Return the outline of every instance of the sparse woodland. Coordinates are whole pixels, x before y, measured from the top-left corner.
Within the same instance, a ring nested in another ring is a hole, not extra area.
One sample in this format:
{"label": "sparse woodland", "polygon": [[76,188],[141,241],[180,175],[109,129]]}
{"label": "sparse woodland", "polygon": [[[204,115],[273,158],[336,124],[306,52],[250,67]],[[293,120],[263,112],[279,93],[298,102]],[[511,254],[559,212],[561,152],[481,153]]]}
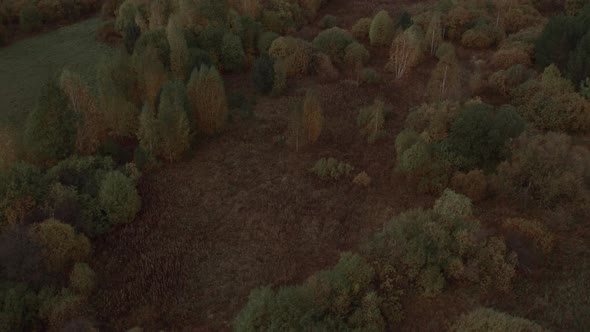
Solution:
{"label": "sparse woodland", "polygon": [[14,1],[0,3],[0,45],[7,44],[16,31],[32,33],[48,25],[100,13],[105,22],[97,36],[119,51],[100,60],[92,78],[65,67],[48,80],[22,128],[0,124],[0,331],[150,331],[154,330],[275,331],[588,331],[590,325],[590,2],[583,0],[403,1],[389,5],[381,1],[333,0],[58,0]]}

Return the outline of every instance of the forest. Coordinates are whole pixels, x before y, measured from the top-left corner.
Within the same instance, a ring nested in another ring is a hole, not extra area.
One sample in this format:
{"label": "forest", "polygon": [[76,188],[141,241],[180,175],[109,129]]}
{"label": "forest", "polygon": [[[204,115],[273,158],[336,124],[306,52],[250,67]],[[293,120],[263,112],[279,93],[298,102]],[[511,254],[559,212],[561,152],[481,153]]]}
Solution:
{"label": "forest", "polygon": [[590,0],[0,0],[0,332],[7,331],[494,331],[590,331]]}

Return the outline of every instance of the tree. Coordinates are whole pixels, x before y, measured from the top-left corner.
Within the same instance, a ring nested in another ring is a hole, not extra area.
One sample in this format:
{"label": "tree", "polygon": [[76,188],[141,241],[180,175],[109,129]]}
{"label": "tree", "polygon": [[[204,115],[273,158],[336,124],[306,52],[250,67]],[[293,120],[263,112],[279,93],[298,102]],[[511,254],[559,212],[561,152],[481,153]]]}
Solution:
{"label": "tree", "polygon": [[74,148],[75,134],[74,116],[71,110],[68,106],[67,99],[56,84],[52,80],[45,85],[42,91],[36,107],[29,115],[25,124],[24,137],[24,147],[28,158],[36,164],[45,165],[49,165],[67,157],[72,153]]}
{"label": "tree", "polygon": [[264,94],[268,94],[272,89],[274,82],[274,78],[275,74],[274,69],[274,63],[268,54],[262,54],[255,62],[253,67],[252,74],[253,79],[259,92]]}
{"label": "tree", "polygon": [[158,112],[157,126],[158,130],[158,143],[159,147],[158,151],[160,156],[169,161],[177,160],[190,146],[190,126],[188,118],[189,112],[188,98],[183,83],[178,81],[174,81],[165,84],[162,90]]}
{"label": "tree", "polygon": [[97,106],[96,99],[91,93],[88,84],[81,78],[79,74],[64,68],[60,77],[60,83],[61,89],[69,101],[69,105],[73,112],[77,115],[76,128],[76,150],[81,153],[86,154],[93,154],[105,140],[107,133],[102,115]]}
{"label": "tree", "polygon": [[94,289],[96,281],[96,275],[94,271],[85,263],[76,263],[70,273],[69,278],[69,282],[70,288],[74,290],[77,293],[84,296],[88,296]]}
{"label": "tree", "polygon": [[321,133],[324,119],[323,118],[321,106],[316,92],[313,90],[308,90],[304,99],[303,106],[304,127],[307,134],[307,143],[315,143],[319,137]]}
{"label": "tree", "polygon": [[32,240],[26,227],[21,225],[16,225],[4,229],[0,237],[0,263],[2,267],[2,277],[9,280],[18,282],[31,283],[37,282],[41,280],[43,269],[43,259],[40,246]]}
{"label": "tree", "polygon": [[360,110],[357,121],[358,125],[360,128],[361,135],[366,137],[369,144],[371,144],[386,134],[383,128],[385,119],[384,114],[384,103],[381,99],[376,99],[373,105],[363,108]]}
{"label": "tree", "polygon": [[354,42],[354,39],[349,32],[337,27],[327,29],[319,33],[314,39],[312,43],[315,48],[328,55],[329,55],[334,62],[339,63],[343,61],[345,54],[346,47]]}
{"label": "tree", "polygon": [[137,135],[139,142],[140,147],[150,155],[150,156],[155,157],[158,153],[160,145],[160,137],[159,126],[156,114],[148,105],[144,105],[144,106],[139,118],[139,127]]}
{"label": "tree", "polygon": [[393,20],[387,11],[383,10],[376,14],[371,23],[369,31],[369,36],[370,42],[372,46],[388,46],[391,42],[395,33]]}
{"label": "tree", "polygon": [[91,245],[88,239],[83,235],[77,234],[72,226],[63,223],[55,219],[49,219],[34,225],[30,230],[32,239],[40,245],[43,258],[48,271],[56,273],[68,270],[74,263],[85,261],[89,256],[91,249]]}
{"label": "tree", "polygon": [[450,55],[442,57],[437,64],[432,73],[427,86],[427,94],[432,101],[439,101],[451,99],[453,97],[457,97],[460,87],[460,71],[459,64],[453,51]]}
{"label": "tree", "polygon": [[246,56],[244,51],[240,37],[234,34],[230,33],[225,33],[222,40],[221,51],[221,61],[223,69],[229,71],[238,71],[242,70],[245,65],[246,60]]}
{"label": "tree", "polygon": [[105,174],[100,184],[100,188],[98,194],[98,200],[100,205],[107,214],[112,224],[116,225],[129,223],[133,221],[141,206],[141,199],[136,189],[134,181],[119,171],[112,171]]}
{"label": "tree", "polygon": [[195,69],[192,74],[187,89],[192,108],[195,118],[196,127],[205,135],[212,135],[221,131],[225,125],[228,111],[227,102],[223,82],[216,68],[203,65],[199,70]]}
{"label": "tree", "polygon": [[145,100],[150,108],[156,109],[157,105],[156,102],[162,86],[169,78],[166,69],[160,60],[155,49],[150,47],[140,56],[135,60],[135,69],[137,73],[139,81],[143,83],[142,89]]}
{"label": "tree", "polygon": [[423,34],[419,27],[415,25],[398,35],[393,42],[390,49],[390,56],[389,61],[386,66],[388,70],[392,71],[397,79],[401,78],[421,61],[423,56],[422,44],[423,38]]}
{"label": "tree", "polygon": [[170,47],[170,68],[175,78],[181,81],[185,81],[187,77],[189,54],[187,43],[185,39],[183,31],[178,22],[179,18],[175,16],[169,19],[166,31],[167,40]]}
{"label": "tree", "polygon": [[121,5],[118,10],[117,18],[115,22],[115,28],[123,37],[124,44],[128,53],[130,54],[134,51],[135,44],[141,33],[140,27],[136,24],[136,16],[138,13],[138,6],[137,2],[130,0],[125,0]]}
{"label": "tree", "polygon": [[442,14],[438,11],[436,11],[431,14],[427,29],[425,38],[429,45],[431,55],[434,55],[439,46],[442,42],[444,38],[444,29],[442,23]]}

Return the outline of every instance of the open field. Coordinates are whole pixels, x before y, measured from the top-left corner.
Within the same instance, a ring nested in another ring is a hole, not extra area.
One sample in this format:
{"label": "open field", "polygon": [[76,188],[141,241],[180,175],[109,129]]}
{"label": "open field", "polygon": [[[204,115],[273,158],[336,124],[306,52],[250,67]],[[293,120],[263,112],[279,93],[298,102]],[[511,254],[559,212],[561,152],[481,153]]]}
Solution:
{"label": "open field", "polygon": [[100,57],[111,55],[114,51],[110,47],[95,40],[96,31],[103,22],[98,18],[88,20],[28,39],[22,40],[4,48],[0,48],[0,107],[0,123],[8,123],[18,126],[22,125],[27,114],[34,106],[42,86],[52,75],[56,75],[63,67],[70,67],[88,78],[91,83],[94,78],[95,65]]}

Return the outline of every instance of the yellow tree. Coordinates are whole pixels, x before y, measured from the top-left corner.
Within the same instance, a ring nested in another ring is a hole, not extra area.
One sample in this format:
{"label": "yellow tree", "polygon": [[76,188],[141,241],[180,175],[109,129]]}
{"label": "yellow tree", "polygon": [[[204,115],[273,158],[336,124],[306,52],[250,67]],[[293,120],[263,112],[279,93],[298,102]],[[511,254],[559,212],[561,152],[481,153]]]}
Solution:
{"label": "yellow tree", "polygon": [[386,66],[388,70],[394,73],[397,79],[401,78],[421,61],[423,57],[422,43],[423,39],[423,34],[419,27],[414,25],[403,32],[402,32],[394,39],[390,51],[390,56],[389,61]]}
{"label": "yellow tree", "polygon": [[206,135],[212,135],[221,131],[225,125],[227,116],[228,109],[225,91],[223,81],[216,68],[204,65],[199,69],[194,70],[188,83],[187,89],[191,107],[196,119],[195,123],[200,132]]}
{"label": "yellow tree", "polygon": [[79,116],[76,126],[76,148],[78,152],[85,154],[94,154],[107,135],[107,131],[102,114],[98,110],[96,100],[90,91],[89,87],[78,74],[67,69],[64,69],[60,77],[60,88],[67,97],[71,108]]}

